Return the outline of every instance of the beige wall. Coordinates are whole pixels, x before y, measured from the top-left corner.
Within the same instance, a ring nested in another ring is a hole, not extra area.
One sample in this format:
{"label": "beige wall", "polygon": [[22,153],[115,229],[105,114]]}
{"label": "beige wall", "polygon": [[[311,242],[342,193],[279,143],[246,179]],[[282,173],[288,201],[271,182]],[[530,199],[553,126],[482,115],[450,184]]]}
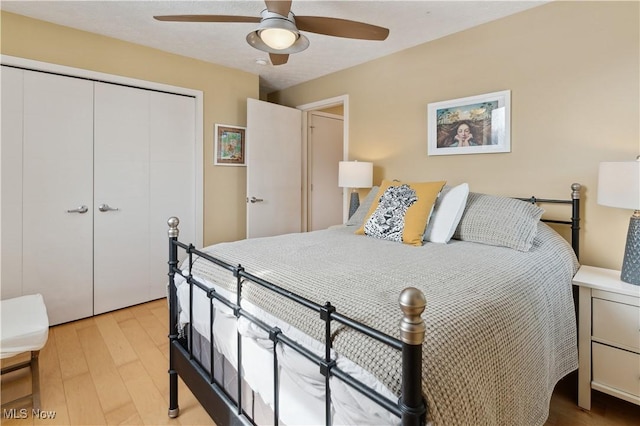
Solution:
{"label": "beige wall", "polygon": [[259,76],[248,73],[180,56],[98,35],[40,21],[2,11],[0,49],[2,54],[106,73],[200,90],[204,92],[204,155],[204,244],[233,240],[245,237],[246,194],[246,169],[242,167],[213,166],[213,140],[215,123],[246,126],[246,98],[259,98]]}
{"label": "beige wall", "polygon": [[[639,109],[640,59],[639,31],[640,13],[639,2],[554,2],[365,64],[274,94],[271,99],[290,106],[303,104],[347,93],[350,100],[350,158],[375,162],[374,181],[379,182],[383,178],[414,180],[446,179],[451,183],[469,182],[473,191],[517,196],[568,197],[572,181],[583,184],[581,263],[617,269],[621,267],[628,221],[632,211],[604,207],[596,204],[598,162],[632,160],[640,153]],[[427,152],[427,103],[434,102],[511,89],[511,153],[428,157]]]}
{"label": "beige wall", "polygon": [[[385,178],[421,180],[446,178],[451,184],[468,181],[474,191],[523,196],[566,197],[571,182],[583,183],[582,263],[620,269],[630,211],[599,206],[595,203],[598,162],[630,160],[640,153],[639,104],[640,8],[638,2],[555,2],[289,89],[269,98],[285,105],[300,105],[345,94],[350,96],[350,157],[375,162],[375,181]],[[246,125],[246,97],[258,98],[258,76],[101,36],[2,12],[0,53],[4,54],[197,89],[204,91],[204,244],[245,237],[245,168],[212,166],[214,123]],[[502,154],[428,157],[426,153],[426,109],[428,103],[507,89],[512,90],[512,153]]]}

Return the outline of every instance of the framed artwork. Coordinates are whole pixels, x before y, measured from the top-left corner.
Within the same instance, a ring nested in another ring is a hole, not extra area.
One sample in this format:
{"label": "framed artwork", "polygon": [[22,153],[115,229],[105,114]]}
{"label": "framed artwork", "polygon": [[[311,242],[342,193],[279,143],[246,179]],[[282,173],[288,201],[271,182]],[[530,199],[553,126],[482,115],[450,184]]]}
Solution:
{"label": "framed artwork", "polygon": [[218,124],[215,124],[214,165],[241,166],[246,166],[246,143],[245,134],[246,128],[242,127]]}
{"label": "framed artwork", "polygon": [[497,92],[428,104],[428,156],[441,155],[470,154],[499,153],[510,152],[510,90]]}

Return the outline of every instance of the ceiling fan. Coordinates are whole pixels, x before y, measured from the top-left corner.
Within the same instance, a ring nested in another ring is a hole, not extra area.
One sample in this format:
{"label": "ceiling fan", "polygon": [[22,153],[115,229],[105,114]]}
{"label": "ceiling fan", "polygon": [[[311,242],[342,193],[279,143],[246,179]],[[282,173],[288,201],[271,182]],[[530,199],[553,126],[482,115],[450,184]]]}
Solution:
{"label": "ceiling fan", "polygon": [[222,15],[177,15],[153,16],[158,21],[191,22],[259,23],[258,28],[247,35],[246,40],[254,48],[269,53],[270,59],[273,65],[281,65],[287,63],[289,54],[295,53],[305,50],[309,45],[309,40],[299,31],[304,31],[331,36],[356,39],[381,41],[387,38],[389,30],[385,28],[360,22],[336,18],[311,16],[296,16],[290,11],[292,1],[272,0],[265,0],[266,9],[261,12],[261,17]]}

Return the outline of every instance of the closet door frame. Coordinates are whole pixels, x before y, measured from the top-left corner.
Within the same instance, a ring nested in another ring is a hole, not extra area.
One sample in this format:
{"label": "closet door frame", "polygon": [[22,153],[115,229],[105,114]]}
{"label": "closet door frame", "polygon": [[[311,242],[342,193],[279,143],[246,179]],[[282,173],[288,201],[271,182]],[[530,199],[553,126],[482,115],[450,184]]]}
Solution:
{"label": "closet door frame", "polygon": [[195,243],[197,247],[202,247],[203,243],[203,186],[204,182],[203,171],[203,91],[169,85],[126,77],[97,72],[11,56],[5,55],[0,55],[0,63],[4,65],[80,78],[130,86],[157,91],[195,97],[196,118],[195,129],[195,157],[193,166],[195,171],[195,229]]}

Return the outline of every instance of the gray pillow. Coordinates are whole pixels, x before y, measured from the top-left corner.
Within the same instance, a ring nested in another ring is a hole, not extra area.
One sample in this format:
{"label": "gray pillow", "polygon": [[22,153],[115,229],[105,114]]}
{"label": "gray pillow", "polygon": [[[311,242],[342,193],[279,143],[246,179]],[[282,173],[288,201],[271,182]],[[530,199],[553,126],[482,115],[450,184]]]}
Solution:
{"label": "gray pillow", "polygon": [[376,195],[379,189],[379,186],[374,186],[367,195],[362,201],[354,214],[347,221],[344,225],[351,226],[362,226],[369,210],[373,203]]}
{"label": "gray pillow", "polygon": [[502,246],[525,252],[530,250],[537,231],[537,227],[544,210],[538,206],[528,202],[506,197],[469,192],[466,206],[453,238],[459,240],[476,242],[496,246]]}

